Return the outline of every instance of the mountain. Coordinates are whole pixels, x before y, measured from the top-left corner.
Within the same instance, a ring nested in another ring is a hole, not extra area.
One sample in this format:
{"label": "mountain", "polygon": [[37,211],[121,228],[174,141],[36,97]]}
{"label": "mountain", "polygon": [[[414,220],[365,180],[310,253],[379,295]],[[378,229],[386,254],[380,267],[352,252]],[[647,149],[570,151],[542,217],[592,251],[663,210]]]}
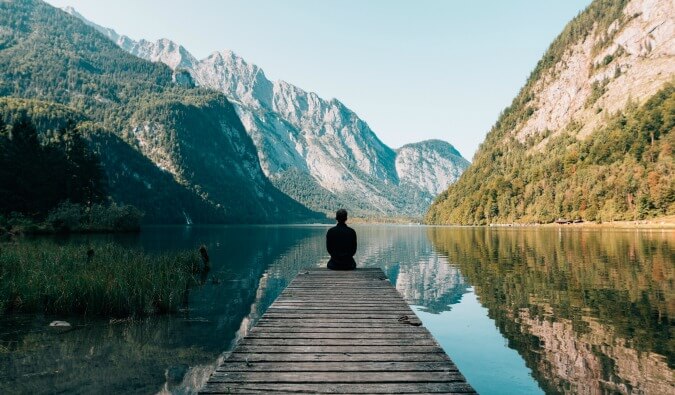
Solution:
{"label": "mountain", "polygon": [[426,215],[427,223],[480,224],[522,222],[551,222],[557,218],[580,219],[595,221],[631,220],[675,214],[675,163],[673,159],[675,110],[675,4],[670,0],[595,0],[566,26],[548,49],[511,105],[504,110],[476,154],[472,164],[457,182],[440,194]]}
{"label": "mountain", "polygon": [[236,114],[236,110],[223,94],[189,86],[181,72],[175,72],[163,64],[153,63],[128,54],[95,29],[62,11],[37,0],[0,2],[0,95],[3,120],[10,121],[29,116],[47,134],[70,119],[78,122],[78,128],[100,155],[108,180],[110,197],[119,203],[135,205],[145,212],[147,222],[285,222],[311,219],[317,216],[275,188],[265,176],[259,164],[255,147]]}
{"label": "mountain", "polygon": [[423,142],[408,144],[398,149],[395,161],[396,171],[401,181],[418,186],[436,196],[457,180],[470,163],[449,143],[439,140],[429,140]]}
{"label": "mountain", "polygon": [[436,141],[408,145],[396,151],[382,143],[368,125],[337,99],[327,100],[283,81],[270,81],[259,67],[246,61],[231,51],[216,52],[199,61],[183,47],[167,39],[162,39],[152,43],[144,40],[136,41],[88,21],[72,8],[65,8],[68,12],[96,28],[119,46],[132,54],[151,61],[164,63],[177,72],[188,72],[196,85],[221,91],[232,101],[245,128],[256,146],[260,163],[265,175],[282,191],[313,210],[331,213],[339,206],[349,207],[354,214],[361,216],[399,215],[420,216],[427,208],[435,195],[457,179],[469,163],[449,144]]}

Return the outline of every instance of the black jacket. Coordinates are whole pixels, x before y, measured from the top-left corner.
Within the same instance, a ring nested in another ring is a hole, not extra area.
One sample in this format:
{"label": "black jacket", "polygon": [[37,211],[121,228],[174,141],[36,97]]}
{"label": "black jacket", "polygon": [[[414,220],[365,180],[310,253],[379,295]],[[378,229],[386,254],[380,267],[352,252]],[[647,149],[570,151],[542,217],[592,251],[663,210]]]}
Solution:
{"label": "black jacket", "polygon": [[353,257],[357,249],[357,236],[354,230],[343,223],[338,223],[337,225],[329,229],[326,235],[326,248],[331,257],[327,265],[328,268],[334,270],[348,270],[356,268],[356,263]]}

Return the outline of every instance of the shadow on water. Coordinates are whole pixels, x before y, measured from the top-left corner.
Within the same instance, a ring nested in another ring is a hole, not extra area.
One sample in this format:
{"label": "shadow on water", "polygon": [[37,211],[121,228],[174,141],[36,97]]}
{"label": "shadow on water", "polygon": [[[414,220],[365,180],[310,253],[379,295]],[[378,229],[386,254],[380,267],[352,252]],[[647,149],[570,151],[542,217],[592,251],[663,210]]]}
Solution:
{"label": "shadow on water", "polygon": [[671,232],[641,232],[538,229],[534,230],[451,229],[435,228],[428,231],[434,246],[460,269],[495,323],[508,342],[508,346],[518,351],[546,393],[630,393],[663,394],[675,392],[672,367],[675,361],[673,337],[675,263],[675,234]]}
{"label": "shadow on water", "polygon": [[[483,345],[482,356],[469,350],[463,355],[450,354],[471,381],[472,367],[460,365],[461,360],[474,361],[479,372],[485,358],[510,352],[505,360],[519,362],[510,370],[490,372],[496,388],[517,394],[520,387],[553,393],[672,392],[673,357],[672,328],[675,303],[672,298],[675,274],[672,233],[533,230],[495,230],[480,228],[439,228],[375,225],[355,227],[359,235],[358,266],[381,267],[407,302],[412,305],[445,349],[450,351],[460,335],[470,340],[479,326],[456,321],[455,311],[465,320],[482,319],[481,333],[497,340],[472,339]],[[191,393],[198,389],[236,341],[245,335],[298,272],[305,268],[326,265],[325,226],[261,226],[199,227],[152,227],[137,235],[70,237],[53,243],[97,243],[110,240],[131,248],[162,252],[180,249],[195,249],[205,243],[213,265],[203,285],[190,290],[189,309],[178,314],[133,321],[113,321],[90,318],[27,316],[0,316],[0,393],[108,392],[123,393]],[[61,333],[46,326],[54,319],[67,319],[75,329]]]}

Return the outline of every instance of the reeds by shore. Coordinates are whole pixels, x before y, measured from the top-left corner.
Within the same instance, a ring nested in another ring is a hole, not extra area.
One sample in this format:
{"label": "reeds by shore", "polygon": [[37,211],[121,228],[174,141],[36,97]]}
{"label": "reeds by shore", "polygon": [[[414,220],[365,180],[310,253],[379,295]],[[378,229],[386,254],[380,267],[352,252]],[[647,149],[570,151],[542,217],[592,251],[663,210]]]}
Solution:
{"label": "reeds by shore", "polygon": [[81,314],[117,317],[145,315],[159,313],[174,312],[183,304],[188,287],[194,282],[193,274],[199,267],[201,263],[196,252],[173,252],[169,254],[149,254],[110,243],[93,246],[68,244],[62,245],[46,241],[39,243],[22,243],[0,244],[0,312],[41,312],[53,314]]}

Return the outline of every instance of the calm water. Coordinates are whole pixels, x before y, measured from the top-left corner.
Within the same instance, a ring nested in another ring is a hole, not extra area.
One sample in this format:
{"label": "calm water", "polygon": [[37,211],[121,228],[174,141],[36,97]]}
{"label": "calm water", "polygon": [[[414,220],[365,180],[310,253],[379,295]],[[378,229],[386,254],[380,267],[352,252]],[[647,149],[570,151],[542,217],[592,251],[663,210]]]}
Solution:
{"label": "calm water", "polygon": [[[528,229],[445,228],[397,226],[356,226],[359,237],[358,265],[382,269],[476,389],[482,394],[613,393],[675,394],[673,322],[675,315],[675,231],[631,231]],[[207,245],[214,265],[204,286],[191,290],[189,309],[174,316],[131,321],[115,321],[47,316],[0,317],[0,393],[91,393],[96,392],[153,393],[162,392],[187,393],[198,389],[224,355],[255,323],[301,268],[325,265],[324,236],[327,227],[296,226],[149,228],[133,236],[79,238],[54,242],[96,242],[106,239],[149,251],[163,251]],[[75,325],[73,331],[57,331],[46,326],[54,319],[65,319]]]}

